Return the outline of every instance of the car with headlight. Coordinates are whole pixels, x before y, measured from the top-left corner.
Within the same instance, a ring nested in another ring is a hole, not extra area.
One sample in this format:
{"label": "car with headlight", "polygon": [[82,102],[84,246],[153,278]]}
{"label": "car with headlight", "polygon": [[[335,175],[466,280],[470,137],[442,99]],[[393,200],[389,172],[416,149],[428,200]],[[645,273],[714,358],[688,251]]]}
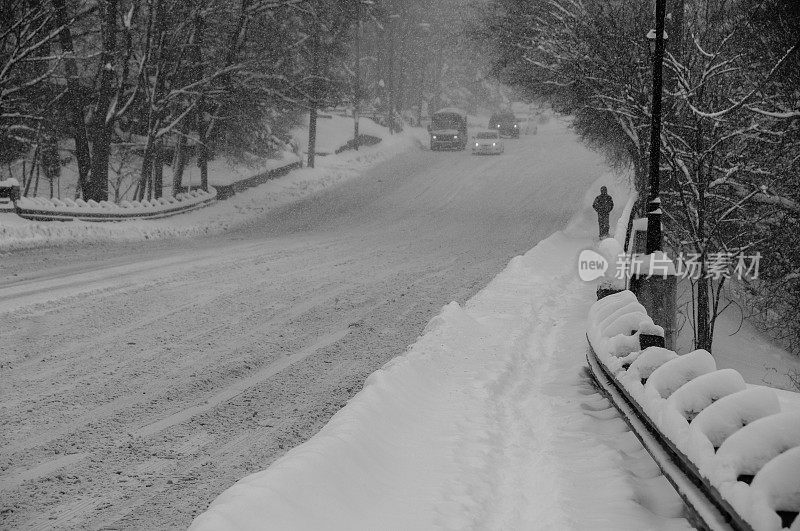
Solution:
{"label": "car with headlight", "polygon": [[501,137],[519,138],[520,132],[519,124],[515,115],[511,112],[499,112],[492,115],[489,122],[489,129],[498,131]]}
{"label": "car with headlight", "polygon": [[430,138],[430,148],[432,151],[445,150],[465,150],[467,143],[468,126],[467,119],[467,115],[464,111],[454,108],[446,108],[438,111],[431,116],[431,122],[428,127]]}
{"label": "car with headlight", "polygon": [[499,134],[496,130],[489,130],[487,131],[479,131],[474,137],[472,144],[472,154],[500,154],[504,152],[504,147]]}

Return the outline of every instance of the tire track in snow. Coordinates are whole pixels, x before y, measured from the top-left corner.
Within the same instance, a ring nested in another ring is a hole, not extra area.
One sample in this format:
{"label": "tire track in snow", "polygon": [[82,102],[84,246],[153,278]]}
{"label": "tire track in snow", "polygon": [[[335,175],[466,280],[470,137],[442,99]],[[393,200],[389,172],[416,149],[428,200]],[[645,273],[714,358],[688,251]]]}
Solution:
{"label": "tire track in snow", "polygon": [[[159,252],[147,252],[148,245],[97,246],[88,250],[104,262],[106,251],[122,263],[182,256],[189,262],[169,270],[169,282],[200,285],[215,281],[226,295],[130,332],[138,345],[128,346],[124,337],[108,338],[99,348],[84,337],[143,317],[137,312],[160,311],[166,303],[159,297],[186,298],[159,280],[159,270],[143,274],[142,290],[87,291],[76,285],[60,295],[73,295],[51,306],[64,314],[47,313],[48,307],[27,306],[8,316],[21,320],[41,314],[62,336],[61,346],[51,337],[12,336],[13,349],[30,342],[53,369],[37,381],[38,366],[18,354],[0,358],[2,374],[28,382],[31,389],[14,389],[23,410],[14,412],[14,433],[40,433],[113,400],[128,400],[133,404],[42,445],[15,453],[13,465],[28,468],[73,452],[91,452],[90,457],[4,492],[0,527],[58,524],[68,527],[180,528],[237,478],[260,469],[315,433],[360,387],[365,377],[404,349],[444,303],[469,298],[513,257],[559,227],[573,202],[563,209],[558,205],[567,198],[579,199],[603,167],[574,143],[568,160],[535,161],[523,154],[534,144],[542,151],[563,143],[568,134],[560,131],[551,138],[540,134],[534,141],[514,143],[526,167],[480,175],[471,158],[421,152],[393,160],[340,187],[328,189],[312,199],[276,210],[231,234],[245,239],[250,251],[230,245],[225,236],[199,242],[156,243]],[[211,409],[145,437],[125,439],[125,433],[197,404],[278,358],[301,349],[321,334],[355,324],[341,340],[294,363],[290,368]],[[224,349],[283,309],[338,286],[346,289],[340,296],[322,301],[298,317],[266,328],[233,351]],[[192,268],[192,258],[208,252],[229,256],[198,271]],[[74,270],[94,271],[90,255],[72,264],[73,251],[56,249]],[[12,257],[12,270],[29,275],[25,256],[47,256],[34,252]],[[82,340],[86,350],[69,359],[58,352]],[[30,415],[24,411],[30,402],[36,407]],[[126,304],[112,304],[117,294]],[[449,192],[460,189],[453,203]],[[559,193],[545,197],[554,186]],[[4,471],[12,464],[3,458]],[[124,284],[136,276],[118,279]]]}
{"label": "tire track in snow", "polygon": [[132,437],[147,437],[167,428],[186,421],[193,417],[209,411],[220,404],[240,395],[243,391],[261,383],[271,377],[288,368],[293,364],[307,357],[320,349],[331,345],[345,338],[349,330],[345,328],[336,330],[321,337],[311,345],[284,358],[272,363],[256,372],[243,380],[239,380],[228,386],[222,391],[204,400],[203,404],[198,405],[182,410],[151,424],[146,425],[131,433]]}

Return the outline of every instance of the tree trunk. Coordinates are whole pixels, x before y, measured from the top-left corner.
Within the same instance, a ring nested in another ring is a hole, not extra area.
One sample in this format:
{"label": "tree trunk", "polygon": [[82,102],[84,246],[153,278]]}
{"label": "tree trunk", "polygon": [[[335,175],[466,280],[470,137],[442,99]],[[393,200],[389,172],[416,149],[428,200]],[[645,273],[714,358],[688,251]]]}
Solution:
{"label": "tree trunk", "polygon": [[[145,196],[147,188],[155,171],[163,172],[163,148],[162,141],[155,137],[161,126],[161,119],[163,112],[158,106],[162,91],[164,74],[162,70],[162,64],[164,41],[163,18],[165,14],[162,2],[156,0],[150,5],[148,26],[154,30],[148,29],[148,40],[155,34],[157,49],[152,53],[153,42],[147,42],[151,51],[148,57],[155,56],[155,70],[152,74],[147,71],[145,79],[149,82],[150,75],[155,75],[156,77],[148,103],[147,110],[147,142],[142,162],[140,177],[135,198],[141,201]],[[142,66],[146,69],[154,66],[151,64]]]}
{"label": "tree trunk", "polygon": [[164,157],[164,152],[160,142],[153,162],[153,176],[152,180],[153,184],[154,197],[158,198],[162,197],[163,179]]}
{"label": "tree trunk", "polygon": [[142,163],[139,182],[134,195],[134,200],[143,200],[147,183],[151,179],[155,155],[155,140],[152,134],[149,134],[142,159]]}
{"label": "tree trunk", "polygon": [[354,88],[353,92],[354,96],[353,116],[354,120],[354,134],[353,138],[354,148],[357,152],[359,149],[359,131],[360,109],[361,87],[361,34],[362,30],[361,17],[361,0],[356,1],[355,47],[354,82]]}
{"label": "tree trunk", "polygon": [[52,0],[56,13],[56,22],[61,28],[59,35],[59,41],[62,52],[65,56],[64,61],[66,76],[68,116],[75,142],[75,154],[78,171],[78,187],[83,195],[87,197],[87,189],[91,165],[91,157],[84,119],[84,109],[79,92],[78,73],[74,53],[72,36],[68,21],[64,0]]}
{"label": "tree trunk", "polygon": [[314,38],[312,52],[312,74],[314,79],[311,92],[309,127],[308,152],[308,166],[313,168],[314,166],[316,143],[317,117],[318,104],[321,91],[319,86],[320,70],[320,45],[318,32]]}
{"label": "tree trunk", "polygon": [[[709,291],[708,286],[709,280],[705,278],[701,278],[698,282],[697,298],[697,336],[695,348],[708,350],[711,353],[711,339],[709,301]],[[705,275],[706,269],[704,263],[701,267],[702,274]],[[705,261],[705,255],[700,259]]]}
{"label": "tree trunk", "polygon": [[388,104],[387,107],[387,120],[390,134],[394,132],[394,120],[396,100],[395,61],[395,40],[394,36],[395,32],[395,25],[394,20],[390,18],[389,23],[389,64],[388,68],[389,80],[389,85],[387,93]]}
{"label": "tree trunk", "polygon": [[317,120],[317,102],[312,100],[311,105],[309,123],[308,155],[308,167],[314,168],[315,156]]}
{"label": "tree trunk", "polygon": [[[196,108],[196,112],[194,121],[198,134],[198,141],[195,146],[197,160],[197,164],[200,170],[200,186],[203,191],[208,191],[208,177],[206,143],[206,136],[205,132],[207,128],[205,117],[204,95],[201,92]],[[195,40],[194,44],[195,52],[195,60],[197,67],[197,79],[203,79],[204,75],[203,55],[202,51],[204,31],[204,20],[199,13],[195,18]]]}
{"label": "tree trunk", "polygon": [[442,70],[444,65],[443,52],[443,43],[440,38],[437,44],[438,49],[435,64],[435,74],[433,78],[433,88],[434,94],[433,109],[429,109],[429,114],[437,111],[441,108],[442,78]]}
{"label": "tree trunk", "polygon": [[93,151],[91,169],[91,178],[89,190],[89,198],[99,202],[108,198],[108,167],[110,155],[110,145],[114,119],[110,108],[114,91],[113,83],[114,75],[114,56],[116,45],[117,0],[103,0],[103,48],[101,53],[100,76],[100,83],[93,121]]}
{"label": "tree trunk", "polygon": [[178,190],[182,189],[182,182],[187,160],[186,153],[186,137],[182,134],[178,140],[173,161],[173,188]]}
{"label": "tree trunk", "polygon": [[[236,27],[234,31],[230,36],[229,44],[226,53],[224,66],[229,67],[233,65],[240,46],[240,41],[244,40],[246,33],[249,20],[248,11],[251,0],[241,0],[239,14]],[[209,124],[204,133],[204,135],[208,142],[213,142],[214,132],[217,121],[217,117],[224,113],[223,103],[218,103],[215,109],[214,116],[208,120],[203,120]],[[226,86],[230,84],[230,74],[225,74],[219,77],[221,84]],[[206,160],[208,157],[208,152],[213,153],[215,149],[207,147],[206,154]]]}
{"label": "tree trunk", "polygon": [[161,150],[158,149],[154,158],[154,163],[152,177],[152,198],[161,198],[163,193],[163,164]]}

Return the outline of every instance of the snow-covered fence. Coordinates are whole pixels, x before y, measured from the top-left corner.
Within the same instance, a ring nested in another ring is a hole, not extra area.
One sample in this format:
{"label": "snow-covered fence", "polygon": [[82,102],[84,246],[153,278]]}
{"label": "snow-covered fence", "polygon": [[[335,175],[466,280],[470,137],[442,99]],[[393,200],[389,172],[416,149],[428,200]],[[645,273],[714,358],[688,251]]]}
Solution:
{"label": "snow-covered fence", "polygon": [[[591,345],[590,366],[596,362],[653,433],[668,447],[692,481],[708,494],[712,503],[729,518],[728,525],[735,529],[751,529],[755,531],[800,530],[800,408],[784,410],[775,391],[767,387],[748,386],[737,371],[730,369],[717,369],[714,358],[704,349],[682,355],[660,347],[641,348],[640,336],[645,333],[663,333],[647,315],[633,293],[627,290],[598,300],[590,310],[587,336]],[[800,404],[800,394],[792,394],[792,403]]]}
{"label": "snow-covered fence", "polygon": [[76,220],[101,222],[106,221],[119,221],[131,219],[154,219],[166,217],[190,211],[208,205],[217,199],[217,190],[211,187],[209,192],[194,190],[171,197],[139,201],[123,201],[118,204],[106,201],[101,202],[66,199],[49,199],[37,197],[22,197],[16,203],[16,211],[19,216],[28,219],[40,221],[63,221]]}
{"label": "snow-covered fence", "polygon": [[240,180],[228,185],[216,185],[217,194],[217,198],[221,200],[230,198],[237,193],[264,183],[270,180],[286,175],[291,171],[302,167],[302,162],[298,160],[278,167],[245,179]]}

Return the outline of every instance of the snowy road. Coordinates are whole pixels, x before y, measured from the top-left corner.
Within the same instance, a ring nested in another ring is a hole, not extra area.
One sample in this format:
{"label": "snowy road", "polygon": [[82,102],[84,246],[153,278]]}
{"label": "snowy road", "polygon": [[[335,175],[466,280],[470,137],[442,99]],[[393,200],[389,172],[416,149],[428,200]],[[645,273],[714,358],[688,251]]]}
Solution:
{"label": "snowy road", "polygon": [[0,273],[0,398],[0,491],[2,528],[183,528],[222,491],[243,476],[263,468],[314,433],[360,389],[365,378],[415,340],[428,320],[450,301],[464,302],[492,279],[514,257],[564,225],[578,207],[585,191],[605,170],[598,156],[577,145],[564,127],[554,123],[540,129],[540,134],[508,142],[502,157],[476,158],[467,154],[420,151],[398,156],[335,188],[269,212],[254,222],[216,238],[182,240],[28,251],[3,255]]}

